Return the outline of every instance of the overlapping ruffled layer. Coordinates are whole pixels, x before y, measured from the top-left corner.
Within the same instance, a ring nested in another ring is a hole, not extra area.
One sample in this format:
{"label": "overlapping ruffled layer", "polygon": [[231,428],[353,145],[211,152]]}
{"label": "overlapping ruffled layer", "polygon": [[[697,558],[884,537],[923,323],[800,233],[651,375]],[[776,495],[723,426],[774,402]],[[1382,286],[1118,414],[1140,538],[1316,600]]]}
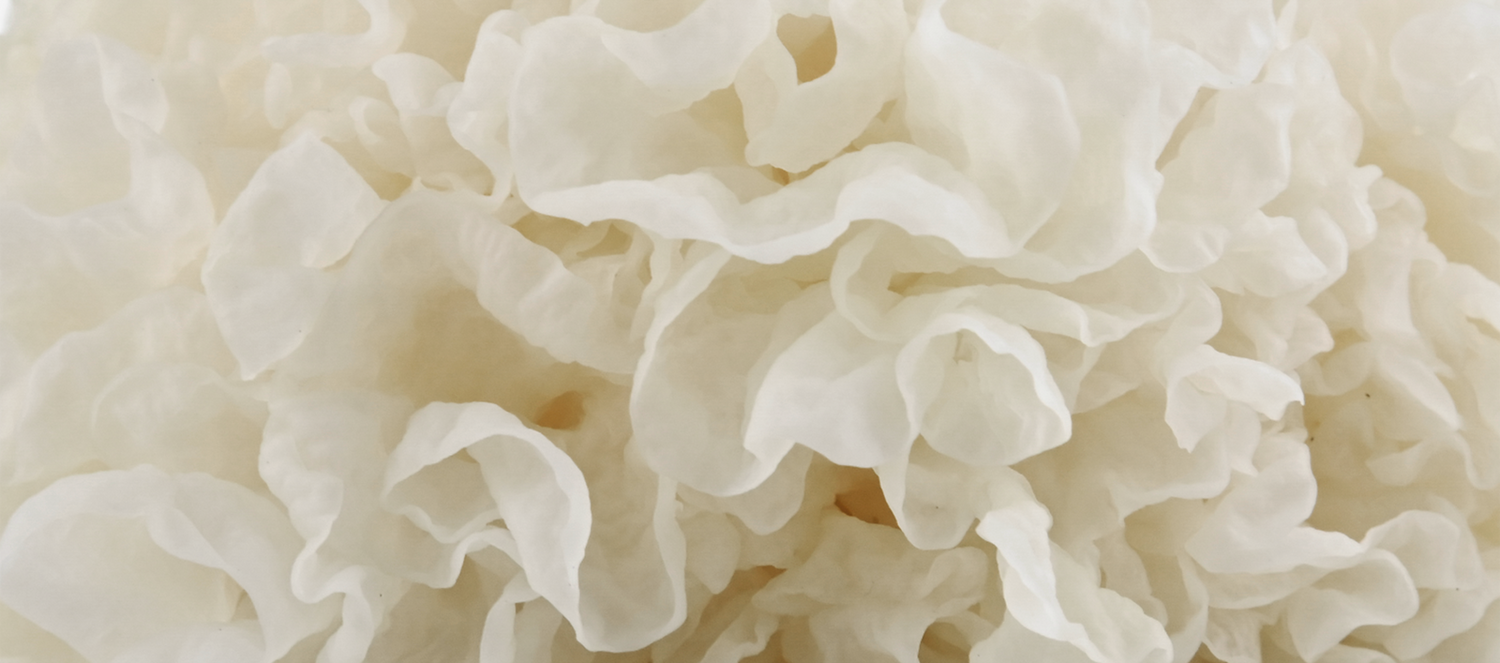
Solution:
{"label": "overlapping ruffled layer", "polygon": [[0,446],[0,659],[33,661],[731,661],[1483,662],[1500,650],[1500,7],[1443,0],[1087,0],[484,0],[70,1],[22,4],[5,47],[0,119]]}

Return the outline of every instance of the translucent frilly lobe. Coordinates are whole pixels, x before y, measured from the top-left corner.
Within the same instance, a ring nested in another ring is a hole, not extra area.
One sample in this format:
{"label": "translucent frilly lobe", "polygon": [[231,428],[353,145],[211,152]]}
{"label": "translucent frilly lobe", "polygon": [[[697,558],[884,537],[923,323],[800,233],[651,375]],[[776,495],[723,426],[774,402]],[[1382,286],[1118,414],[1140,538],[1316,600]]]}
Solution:
{"label": "translucent frilly lobe", "polygon": [[0,54],[0,661],[44,662],[707,662],[1476,663],[1500,659],[1500,221],[1500,8],[1481,0],[858,0],[226,0],[215,2],[70,0],[20,3]]}

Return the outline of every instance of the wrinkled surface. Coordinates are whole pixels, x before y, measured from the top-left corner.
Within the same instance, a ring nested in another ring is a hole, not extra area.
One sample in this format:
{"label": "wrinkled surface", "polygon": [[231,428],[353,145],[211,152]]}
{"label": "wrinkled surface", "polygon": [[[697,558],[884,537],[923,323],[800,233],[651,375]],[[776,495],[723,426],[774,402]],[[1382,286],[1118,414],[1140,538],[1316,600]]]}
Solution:
{"label": "wrinkled surface", "polygon": [[1481,0],[20,0],[0,54],[0,661],[46,663],[301,662],[890,663],[1495,662],[1500,653],[1500,5]]}

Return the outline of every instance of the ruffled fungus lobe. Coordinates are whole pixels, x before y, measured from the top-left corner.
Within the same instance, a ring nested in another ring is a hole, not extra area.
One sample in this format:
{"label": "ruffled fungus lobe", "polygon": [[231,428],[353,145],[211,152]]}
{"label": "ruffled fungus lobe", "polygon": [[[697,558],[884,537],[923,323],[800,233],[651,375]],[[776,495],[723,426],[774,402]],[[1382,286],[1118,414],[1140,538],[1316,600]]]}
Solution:
{"label": "ruffled fungus lobe", "polygon": [[525,661],[897,663],[1272,661],[1443,663],[1500,659],[1500,224],[1500,8],[1466,0],[321,0],[69,0],[23,3],[0,53],[0,660],[41,661]]}

